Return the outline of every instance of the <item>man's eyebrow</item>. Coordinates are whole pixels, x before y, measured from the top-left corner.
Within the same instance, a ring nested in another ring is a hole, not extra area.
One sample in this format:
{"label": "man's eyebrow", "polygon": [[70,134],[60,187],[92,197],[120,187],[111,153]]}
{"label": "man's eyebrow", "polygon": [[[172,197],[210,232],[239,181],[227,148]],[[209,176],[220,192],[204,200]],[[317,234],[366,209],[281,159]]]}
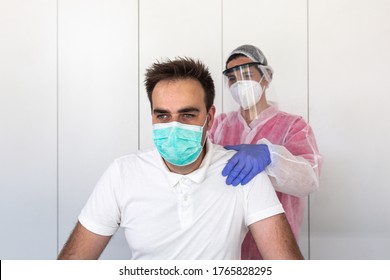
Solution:
{"label": "man's eyebrow", "polygon": [[196,112],[200,112],[201,111],[197,108],[193,107],[189,107],[181,109],[177,112],[180,113]]}
{"label": "man's eyebrow", "polygon": [[[193,107],[186,107],[186,108],[179,109],[177,113],[184,113],[195,112],[199,112],[201,111],[197,108]],[[164,114],[171,113],[171,112],[165,109],[156,108],[153,110],[153,114]]]}
{"label": "man's eyebrow", "polygon": [[169,113],[169,111],[167,110],[157,108],[153,110],[153,113],[156,114]]}

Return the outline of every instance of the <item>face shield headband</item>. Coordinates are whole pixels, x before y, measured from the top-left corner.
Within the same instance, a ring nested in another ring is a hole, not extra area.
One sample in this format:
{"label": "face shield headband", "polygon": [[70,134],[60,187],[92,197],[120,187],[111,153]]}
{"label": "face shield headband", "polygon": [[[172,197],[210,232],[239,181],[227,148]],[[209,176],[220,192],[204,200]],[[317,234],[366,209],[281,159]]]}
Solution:
{"label": "face shield headband", "polygon": [[255,66],[255,67],[259,65],[263,65],[261,63],[257,62],[248,62],[250,63],[240,64],[242,65],[237,65],[233,67],[227,69],[222,72],[224,74],[222,75],[228,76],[226,75],[232,72],[236,71],[241,68],[246,67]]}
{"label": "face shield headband", "polygon": [[240,80],[256,80],[258,83],[262,77],[269,83],[271,82],[272,78],[272,68],[268,66],[265,66],[258,62],[251,62],[232,67],[227,69],[222,72],[226,80],[228,87],[229,87],[237,81]]}

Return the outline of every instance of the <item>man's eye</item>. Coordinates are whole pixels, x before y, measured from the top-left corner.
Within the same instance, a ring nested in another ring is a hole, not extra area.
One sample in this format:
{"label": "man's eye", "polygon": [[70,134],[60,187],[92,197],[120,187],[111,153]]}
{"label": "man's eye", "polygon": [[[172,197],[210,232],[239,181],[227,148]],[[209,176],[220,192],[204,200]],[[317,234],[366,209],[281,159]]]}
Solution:
{"label": "man's eye", "polygon": [[183,117],[186,119],[190,119],[195,117],[195,115],[191,114],[183,114]]}
{"label": "man's eye", "polygon": [[160,120],[164,120],[168,118],[169,117],[165,114],[160,114],[156,115],[156,118]]}

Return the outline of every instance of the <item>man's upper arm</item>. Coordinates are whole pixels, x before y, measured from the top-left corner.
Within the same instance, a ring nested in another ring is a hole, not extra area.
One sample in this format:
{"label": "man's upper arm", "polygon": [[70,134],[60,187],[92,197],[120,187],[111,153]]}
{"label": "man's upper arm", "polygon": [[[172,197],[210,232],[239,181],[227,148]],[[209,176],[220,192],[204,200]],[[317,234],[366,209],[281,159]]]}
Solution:
{"label": "man's upper arm", "polygon": [[79,221],[76,226],[58,257],[58,259],[72,259],[76,260],[87,259],[87,260],[94,259],[98,259],[101,254],[108,243],[111,237],[112,236],[104,236],[96,234],[83,227]]}
{"label": "man's upper arm", "polygon": [[301,252],[289,225],[284,213],[272,216],[249,225],[249,228],[260,252],[264,259],[303,259]]}

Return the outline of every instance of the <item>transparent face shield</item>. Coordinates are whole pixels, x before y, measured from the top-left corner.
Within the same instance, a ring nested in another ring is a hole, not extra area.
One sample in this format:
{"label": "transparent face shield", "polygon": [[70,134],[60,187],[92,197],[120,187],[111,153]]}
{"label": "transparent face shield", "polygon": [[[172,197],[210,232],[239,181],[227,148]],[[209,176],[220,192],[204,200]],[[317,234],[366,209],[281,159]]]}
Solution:
{"label": "transparent face shield", "polygon": [[268,66],[264,66],[256,62],[252,62],[240,65],[239,65],[226,69],[223,73],[226,87],[231,95],[231,96],[236,103],[240,105],[243,114],[245,114],[247,119],[253,120],[272,103],[276,102],[276,98],[275,94],[270,94],[270,85],[272,78],[272,69]]}

